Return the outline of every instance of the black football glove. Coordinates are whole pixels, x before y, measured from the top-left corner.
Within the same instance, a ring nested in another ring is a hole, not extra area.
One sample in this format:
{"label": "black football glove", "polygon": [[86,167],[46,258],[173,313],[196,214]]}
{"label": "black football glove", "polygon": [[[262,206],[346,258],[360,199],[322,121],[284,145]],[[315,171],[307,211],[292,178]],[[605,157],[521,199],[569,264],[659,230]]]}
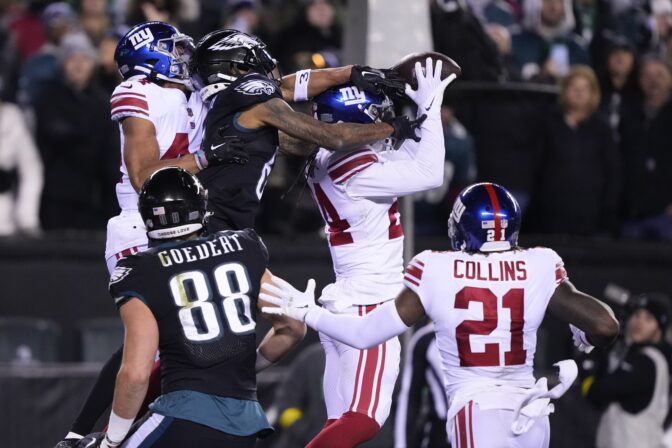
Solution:
{"label": "black football glove", "polygon": [[75,438],[71,438],[67,439],[64,439],[57,444],[56,444],[54,448],[76,448],[81,439]]}
{"label": "black football glove", "polygon": [[249,156],[244,149],[244,142],[239,138],[235,136],[228,136],[226,137],[219,137],[214,140],[209,147],[204,147],[203,149],[207,162],[207,166],[214,166],[228,164],[246,164],[249,160]]}
{"label": "black football glove", "polygon": [[377,95],[384,94],[393,98],[403,98],[405,94],[405,82],[401,76],[395,71],[390,69],[376,69],[366,66],[354,65],[351,70],[350,82],[362,90]]}
{"label": "black football glove", "polygon": [[405,115],[394,117],[383,117],[382,121],[390,125],[394,128],[394,132],[392,133],[391,137],[401,141],[407,139],[411,139],[416,142],[420,142],[421,137],[415,133],[421,126],[427,117],[425,113],[423,115],[414,120],[411,120]]}
{"label": "black football glove", "polygon": [[95,432],[97,433],[92,433],[86,436],[82,439],[78,440],[76,445],[73,446],[76,448],[99,448],[104,439],[106,434],[103,432]]}

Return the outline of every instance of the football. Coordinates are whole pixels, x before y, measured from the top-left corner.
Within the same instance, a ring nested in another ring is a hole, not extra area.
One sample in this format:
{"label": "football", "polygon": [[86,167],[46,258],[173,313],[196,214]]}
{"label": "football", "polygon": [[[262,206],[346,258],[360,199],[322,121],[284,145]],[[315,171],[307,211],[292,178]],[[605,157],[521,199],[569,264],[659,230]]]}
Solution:
{"label": "football", "polygon": [[410,84],[413,89],[417,89],[417,82],[415,74],[415,62],[420,62],[424,70],[426,58],[430,57],[434,60],[443,60],[441,79],[444,79],[454,73],[458,78],[461,74],[461,68],[453,59],[443,54],[436,52],[419,52],[417,53],[412,53],[405,56],[391,68],[399,73],[400,76]]}

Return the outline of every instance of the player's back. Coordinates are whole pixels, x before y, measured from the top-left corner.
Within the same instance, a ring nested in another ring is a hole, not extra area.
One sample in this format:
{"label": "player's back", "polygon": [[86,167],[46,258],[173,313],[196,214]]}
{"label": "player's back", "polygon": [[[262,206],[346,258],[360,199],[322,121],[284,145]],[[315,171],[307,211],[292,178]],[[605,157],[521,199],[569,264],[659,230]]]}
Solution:
{"label": "player's back", "polygon": [[205,150],[215,149],[222,145],[222,138],[232,137],[242,140],[250,161],[244,164],[224,164],[211,167],[198,173],[198,178],[209,191],[208,210],[214,213],[207,225],[210,232],[228,228],[238,229],[254,227],[260,201],[274,163],[278,146],[278,133],[276,128],[269,126],[252,129],[242,127],[238,122],[239,114],[253,106],[282,96],[278,86],[266,77],[256,73],[251,73],[237,79],[210,100],[210,108],[205,123],[205,133],[203,139],[203,146]]}
{"label": "player's back", "polygon": [[120,123],[121,156],[121,178],[116,188],[120,207],[124,210],[135,210],[137,206],[137,195],[128,177],[128,171],[123,157],[124,145],[124,134],[121,128],[121,121],[128,116],[148,120],[153,124],[159,151],[159,158],[163,160],[178,158],[200,149],[204,122],[207,110],[197,93],[186,95],[181,89],[162,87],[142,76],[134,76],[120,83],[113,92],[111,98],[111,119]]}
{"label": "player's back", "polygon": [[344,153],[335,153],[321,148],[307,174],[308,183],[325,222],[325,228],[337,279],[355,279],[373,282],[390,288],[389,292],[381,290],[379,296],[394,297],[401,286],[401,274],[403,270],[403,231],[398,210],[396,197],[365,198],[351,196],[347,191],[348,182],[355,176],[375,164],[383,161],[384,156],[369,148]]}
{"label": "player's back", "polygon": [[542,321],[550,298],[558,284],[567,278],[561,258],[551,249],[533,248],[490,253],[442,252],[425,251],[414,258],[407,268],[404,283],[418,293],[427,313],[434,322],[448,391],[450,397],[461,388],[489,386],[496,384],[527,387],[534,385],[533,362],[536,346],[536,332]]}
{"label": "player's back", "polygon": [[110,280],[110,287],[118,306],[130,297],[138,297],[148,306],[157,320],[160,336],[159,348],[161,361],[162,394],[186,390],[223,397],[230,397],[245,400],[256,400],[256,376],[255,372],[256,344],[255,336],[257,300],[261,278],[265,271],[268,257],[265,247],[256,233],[250,229],[242,231],[224,231],[211,236],[178,243],[166,243],[120,261]]}

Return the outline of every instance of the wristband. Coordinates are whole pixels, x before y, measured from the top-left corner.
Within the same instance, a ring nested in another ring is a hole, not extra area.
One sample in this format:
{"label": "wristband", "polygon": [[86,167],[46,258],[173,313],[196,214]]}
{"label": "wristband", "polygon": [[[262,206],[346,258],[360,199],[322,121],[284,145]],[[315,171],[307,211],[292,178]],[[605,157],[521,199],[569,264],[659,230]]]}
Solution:
{"label": "wristband", "polygon": [[257,373],[263,370],[264,370],[274,364],[275,363],[269,360],[264,356],[263,355],[260,350],[257,350],[256,353],[255,372]]}
{"label": "wristband", "polygon": [[194,153],[195,162],[197,166],[201,171],[208,167],[208,162],[204,152],[201,148]]}
{"label": "wristband", "polygon": [[119,445],[127,435],[135,419],[126,419],[119,416],[112,410],[110,417],[106,434],[106,438],[110,445]]}
{"label": "wristband", "polygon": [[308,101],[308,85],[310,77],[311,72],[310,68],[306,70],[301,70],[296,73],[294,93],[294,102]]}

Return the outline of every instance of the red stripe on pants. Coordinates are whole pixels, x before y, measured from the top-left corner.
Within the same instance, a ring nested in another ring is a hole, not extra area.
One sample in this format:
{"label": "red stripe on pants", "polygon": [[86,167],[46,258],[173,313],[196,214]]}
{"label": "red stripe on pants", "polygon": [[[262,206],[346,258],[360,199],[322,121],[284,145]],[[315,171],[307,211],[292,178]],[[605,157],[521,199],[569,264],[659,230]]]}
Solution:
{"label": "red stripe on pants", "polygon": [[458,413],[457,418],[458,416],[459,430],[459,441],[460,439],[459,446],[462,448],[468,448],[467,442],[466,425],[466,415],[465,408],[462,408]]}

